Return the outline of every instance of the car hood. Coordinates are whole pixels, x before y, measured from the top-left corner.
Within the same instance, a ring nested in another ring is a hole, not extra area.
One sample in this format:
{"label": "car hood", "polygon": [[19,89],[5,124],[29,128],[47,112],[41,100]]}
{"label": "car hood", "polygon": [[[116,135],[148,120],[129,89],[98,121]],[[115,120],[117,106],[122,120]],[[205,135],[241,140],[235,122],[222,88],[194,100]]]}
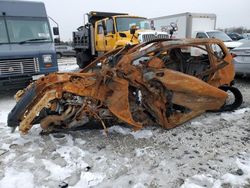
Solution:
{"label": "car hood", "polygon": [[139,35],[144,34],[151,34],[156,35],[156,36],[160,34],[167,35],[168,35],[168,33],[160,31],[154,30],[138,30],[138,34],[141,34]]}
{"label": "car hood", "polygon": [[225,44],[227,48],[231,49],[236,48],[243,44],[242,42],[235,41],[232,41],[228,42],[224,42],[224,44]]}

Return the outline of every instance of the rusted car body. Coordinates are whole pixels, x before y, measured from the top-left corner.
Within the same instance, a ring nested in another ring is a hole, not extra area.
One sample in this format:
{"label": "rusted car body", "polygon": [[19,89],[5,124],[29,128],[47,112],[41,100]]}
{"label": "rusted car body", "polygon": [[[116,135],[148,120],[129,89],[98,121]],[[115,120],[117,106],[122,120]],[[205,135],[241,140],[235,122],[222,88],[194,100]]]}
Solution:
{"label": "rusted car body", "polygon": [[[168,129],[172,128],[189,120],[209,110],[222,110],[228,97],[228,93],[222,87],[230,88],[235,75],[231,56],[222,42],[215,39],[186,39],[184,40],[158,40],[149,42],[134,46],[129,46],[115,49],[98,58],[85,68],[79,72],[73,73],[54,73],[41,78],[22,91],[19,91],[16,95],[17,104],[9,114],[8,119],[8,126],[13,127],[19,126],[19,130],[24,134],[28,132],[34,124],[40,123],[43,130],[48,132],[59,129],[67,129],[82,126],[93,119],[100,121],[106,130],[106,124],[111,121],[127,123],[137,130],[147,125],[154,125],[156,124]],[[242,101],[242,97],[239,91],[235,88],[239,92],[237,104],[227,109],[231,110],[238,107]]]}

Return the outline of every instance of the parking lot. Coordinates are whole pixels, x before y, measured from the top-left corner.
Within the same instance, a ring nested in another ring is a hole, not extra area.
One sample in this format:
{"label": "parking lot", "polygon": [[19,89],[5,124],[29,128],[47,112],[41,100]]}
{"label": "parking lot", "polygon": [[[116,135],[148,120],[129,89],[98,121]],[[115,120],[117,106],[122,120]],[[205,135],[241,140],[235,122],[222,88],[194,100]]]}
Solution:
{"label": "parking lot", "polygon": [[[15,104],[13,97],[15,91],[0,93],[0,187],[18,187],[25,183],[26,187],[115,187],[209,187],[250,187],[250,181],[250,82],[250,78],[244,78],[238,77],[235,84],[241,91],[245,101],[237,111],[225,113],[206,113],[174,129],[166,130],[159,127],[147,127],[136,132],[127,126],[115,125],[109,129],[108,137],[104,134],[103,130],[87,130],[52,134],[43,136],[39,135],[41,129],[38,125],[32,128],[28,135],[20,136],[18,130],[11,134],[6,122],[8,113]],[[69,71],[77,71],[78,67],[74,58],[63,58],[58,61],[60,72]]]}

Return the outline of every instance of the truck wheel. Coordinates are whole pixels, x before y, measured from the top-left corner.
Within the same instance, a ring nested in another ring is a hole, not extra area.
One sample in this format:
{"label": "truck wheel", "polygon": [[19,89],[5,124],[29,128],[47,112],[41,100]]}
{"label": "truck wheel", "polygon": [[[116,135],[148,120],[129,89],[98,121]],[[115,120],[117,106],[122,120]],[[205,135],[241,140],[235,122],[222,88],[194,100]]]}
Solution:
{"label": "truck wheel", "polygon": [[81,69],[87,66],[90,62],[92,58],[92,57],[89,53],[79,52],[78,52],[76,56],[77,63],[78,65]]}
{"label": "truck wheel", "polygon": [[61,53],[56,53],[57,59],[59,59],[63,56],[62,55]]}

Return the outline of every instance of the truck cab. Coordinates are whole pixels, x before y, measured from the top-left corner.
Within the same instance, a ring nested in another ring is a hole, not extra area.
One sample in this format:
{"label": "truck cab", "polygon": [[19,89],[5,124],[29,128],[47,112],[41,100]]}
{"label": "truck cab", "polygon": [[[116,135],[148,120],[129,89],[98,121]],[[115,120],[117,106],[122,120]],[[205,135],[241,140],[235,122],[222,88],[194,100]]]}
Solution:
{"label": "truck cab", "polygon": [[[150,35],[152,40],[159,33],[155,31],[154,30],[152,37],[150,31],[151,30],[149,22],[146,18],[142,17],[130,16],[122,15],[124,16],[118,15],[120,16],[115,16],[101,20],[97,21],[95,24],[95,28],[97,28],[95,31],[96,38],[95,39],[96,50],[99,51],[104,51],[102,52],[108,51],[120,46],[124,46],[128,44],[137,44],[144,41],[144,43],[147,39],[143,40],[142,35],[145,36],[145,34],[149,35],[148,38],[148,42],[150,39]],[[133,35],[130,30],[134,27],[135,28],[135,32]],[[162,33],[161,31],[159,34]]]}
{"label": "truck cab", "polygon": [[73,32],[73,45],[76,51],[77,61],[78,65],[82,68],[88,65],[89,62],[99,55],[110,50],[114,49],[118,47],[125,46],[129,44],[136,44],[156,39],[163,38],[169,38],[168,33],[152,30],[149,21],[147,18],[135,16],[131,16],[125,13],[116,13],[94,12],[90,12],[88,15],[88,23],[84,26],[79,29],[78,28],[78,32]]}
{"label": "truck cab", "polygon": [[24,87],[30,83],[32,79],[36,79],[41,76],[49,73],[58,71],[58,67],[57,62],[54,44],[50,27],[44,4],[40,2],[16,1],[0,1],[0,90],[11,89],[16,89]]}

